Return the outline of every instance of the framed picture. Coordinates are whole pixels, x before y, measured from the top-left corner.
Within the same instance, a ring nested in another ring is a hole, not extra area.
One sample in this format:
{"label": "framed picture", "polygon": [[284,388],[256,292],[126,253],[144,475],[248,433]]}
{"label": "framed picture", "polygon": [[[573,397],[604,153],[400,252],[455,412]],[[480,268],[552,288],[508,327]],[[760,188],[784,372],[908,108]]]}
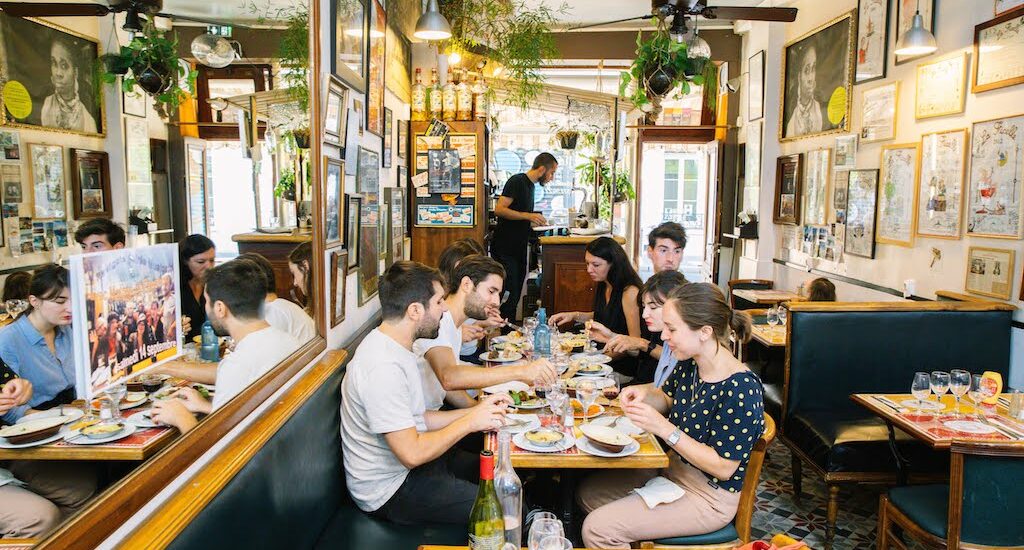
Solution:
{"label": "framed picture", "polygon": [[427,154],[428,168],[428,191],[432,194],[461,194],[461,163],[457,149],[430,149]]}
{"label": "framed picture", "polygon": [[145,93],[136,86],[130,92],[122,90],[122,112],[126,115],[141,117],[145,118],[147,114],[149,99]]}
{"label": "framed picture", "polygon": [[967,270],[965,281],[965,290],[971,293],[1006,300],[1010,299],[1013,284],[1015,251],[1011,250],[971,246],[968,251]]}
{"label": "framed picture", "polygon": [[747,109],[748,121],[753,121],[764,117],[764,85],[765,53],[763,49],[748,58],[748,79],[747,98],[748,102]]}
{"label": "framed picture", "polygon": [[365,59],[367,47],[366,37],[369,31],[369,23],[367,15],[367,0],[341,0],[336,2],[331,2],[331,15],[333,22],[331,40],[332,47],[331,56],[331,71],[352,88],[361,94],[365,93],[366,83],[364,74],[366,67]]}
{"label": "framed picture", "polygon": [[[2,188],[3,200],[3,205],[13,205],[16,209],[18,204],[24,201],[22,182],[21,169],[20,165],[10,164],[0,164],[0,188]],[[2,231],[0,231],[0,243],[3,240]]]}
{"label": "framed picture", "polygon": [[850,170],[856,168],[856,158],[858,143],[858,139],[856,134],[844,136],[835,137],[835,151],[833,163],[834,170]]}
{"label": "framed picture", "polygon": [[874,258],[875,252],[875,232],[876,210],[879,171],[875,169],[865,170],[861,169],[849,170],[847,198],[846,224],[844,252],[858,256],[869,258]]}
{"label": "framed picture", "polygon": [[972,83],[972,92],[976,93],[1016,85],[1024,82],[1024,27],[1024,7],[1009,11],[989,21],[977,25],[975,29],[973,50],[976,59]]}
{"label": "framed picture", "polygon": [[916,234],[920,236],[949,239],[959,239],[961,235],[961,224],[963,208],[963,191],[966,168],[968,139],[966,128],[922,135],[920,147],[921,154],[920,173],[918,181],[918,218]]}
{"label": "framed picture", "polygon": [[[922,17],[925,29],[934,34],[935,32],[935,0],[896,0],[897,8],[897,18],[896,37],[902,37],[912,26],[912,20],[917,10],[919,10]],[[895,55],[895,62],[897,65],[931,54],[925,54],[913,56],[905,56]]]}
{"label": "framed picture", "polygon": [[356,173],[356,185],[358,193],[368,193],[372,194],[379,193],[380,189],[380,166],[379,153],[359,146],[358,151],[358,161]]}
{"label": "framed picture", "polygon": [[805,225],[824,225],[827,220],[828,211],[829,179],[831,164],[831,149],[825,148],[809,151],[805,154],[806,166],[804,170],[804,182],[801,194],[802,215],[801,223]]}
{"label": "framed picture", "polygon": [[407,159],[409,128],[409,120],[399,120],[397,124],[398,133],[397,138],[397,155],[399,159]]}
{"label": "framed picture", "polygon": [[0,161],[21,161],[20,135],[18,131],[14,131],[0,130]]}
{"label": "framed picture", "polygon": [[[404,197],[405,190],[409,188],[408,171],[405,166],[399,166],[397,172],[397,186],[403,190],[403,195]],[[406,200],[403,205],[401,211],[403,222],[403,237],[409,237],[411,233],[411,226],[409,222],[408,207],[408,201]]]}
{"label": "framed picture", "polygon": [[356,117],[358,121],[358,136],[362,136],[364,131],[365,115],[365,111],[363,99],[355,98],[353,100],[353,109],[355,113]]}
{"label": "framed picture", "polygon": [[832,185],[830,208],[829,223],[840,224],[845,226],[848,197],[849,175],[849,171],[837,171]]}
{"label": "framed picture", "polygon": [[890,12],[889,0],[858,0],[858,24],[855,71],[855,83],[859,84],[879,79],[885,78],[888,49],[888,28]]}
{"label": "framed picture", "polygon": [[72,180],[73,210],[74,218],[105,217],[112,217],[109,162],[107,153],[77,149],[70,149]]}
{"label": "framed picture", "polygon": [[325,95],[324,118],[324,127],[325,141],[338,146],[344,146],[345,142],[347,125],[347,89],[337,77],[332,75],[326,82],[327,90]]}
{"label": "framed picture", "polygon": [[49,145],[29,144],[31,161],[34,201],[33,218],[44,219],[65,218],[66,213],[63,150],[61,146]]}
{"label": "framed picture", "polygon": [[330,271],[332,281],[330,295],[331,328],[336,327],[344,321],[346,310],[346,293],[348,269],[348,259],[349,251],[341,249],[335,249],[330,252]]}
{"label": "framed picture", "polygon": [[12,17],[0,12],[0,66],[4,67],[4,80],[3,93],[0,99],[0,124],[101,137],[105,135],[104,108],[95,69],[99,56],[99,45],[97,41],[64,28],[38,19]]}
{"label": "framed picture", "polygon": [[762,139],[763,125],[763,120],[750,123],[747,127],[747,131],[744,164],[745,168],[744,181],[744,188],[756,188],[760,187],[761,173]]}
{"label": "framed picture", "polygon": [[390,244],[392,251],[391,258],[395,261],[404,259],[404,245],[406,222],[406,208],[405,191],[404,187],[392,188],[392,195],[390,203],[390,222],[391,226],[390,237]]}
{"label": "framed picture", "polygon": [[999,16],[1010,11],[1019,6],[1024,5],[1024,0],[994,0],[994,16]]}
{"label": "framed picture", "polygon": [[[346,165],[346,175],[350,175],[355,176],[358,163],[358,154],[361,135],[359,128],[362,124],[361,113],[353,109],[349,109],[347,113],[347,122],[343,152]],[[354,99],[354,103],[358,101]]]}
{"label": "framed picture", "polygon": [[913,245],[917,214],[917,183],[918,177],[919,147],[917,143],[884,146],[881,155],[881,186],[882,192],[879,198],[876,237],[877,242],[908,247]]}
{"label": "framed picture", "polygon": [[896,132],[896,114],[898,98],[898,82],[892,82],[863,91],[862,129],[860,136],[861,142],[866,143],[882,141],[894,139]]}
{"label": "framed picture", "polygon": [[152,155],[151,155],[147,120],[135,117],[126,117],[124,123],[125,132],[124,136],[125,148],[126,178],[128,183],[150,183],[152,179]]}
{"label": "framed picture", "polygon": [[393,121],[391,109],[384,107],[384,131],[382,151],[382,163],[383,168],[390,168],[392,165],[393,143]]}
{"label": "framed picture", "polygon": [[234,64],[221,68],[212,68],[200,64],[197,68],[196,91],[196,112],[197,120],[200,124],[197,128],[199,138],[207,140],[239,140],[243,147],[250,146],[259,139],[265,137],[265,129],[249,120],[249,125],[242,124],[242,110],[228,108],[217,111],[212,108],[211,100],[218,98],[227,98],[269,90],[272,83],[272,66],[265,64]]}
{"label": "framed picture", "polygon": [[1024,175],[1024,115],[973,123],[972,127],[970,172],[967,203],[967,234],[971,235],[1018,239],[1022,236],[1021,211],[1021,195]]}
{"label": "framed picture", "polygon": [[968,60],[966,52],[956,54],[918,65],[917,70],[915,97],[915,118],[922,119],[960,113],[964,111],[965,104]]}
{"label": "framed picture", "polygon": [[799,216],[800,210],[802,174],[802,162],[801,154],[794,154],[777,158],[776,176],[775,203],[773,215],[773,222],[777,224],[796,225],[800,224]]}
{"label": "framed picture", "polygon": [[349,250],[348,267],[353,268],[359,265],[360,261],[359,251],[360,237],[361,226],[360,228],[359,218],[362,206],[362,196],[350,195],[346,194],[345,240],[347,249]]}
{"label": "framed picture", "polygon": [[855,30],[853,23],[855,12],[851,11],[786,45],[783,52],[782,81],[780,113],[779,139],[784,141],[848,131],[853,71],[853,46]]}
{"label": "framed picture", "polygon": [[343,240],[345,236],[342,232],[342,218],[343,206],[341,202],[344,192],[344,165],[343,161],[324,155],[323,162],[323,183],[325,187],[321,192],[324,199],[324,218],[325,246],[329,248],[335,245],[346,244]]}
{"label": "framed picture", "polygon": [[371,4],[370,8],[369,41],[367,52],[368,67],[366,73],[366,99],[367,103],[366,116],[366,129],[379,137],[383,137],[384,116],[384,100],[387,20],[386,13],[379,0],[369,0]]}
{"label": "framed picture", "polygon": [[377,294],[379,283],[379,268],[380,264],[378,248],[378,243],[380,229],[379,212],[380,206],[375,202],[364,201],[362,205],[359,218],[360,232],[358,244],[361,260],[358,271],[358,302],[361,307]]}

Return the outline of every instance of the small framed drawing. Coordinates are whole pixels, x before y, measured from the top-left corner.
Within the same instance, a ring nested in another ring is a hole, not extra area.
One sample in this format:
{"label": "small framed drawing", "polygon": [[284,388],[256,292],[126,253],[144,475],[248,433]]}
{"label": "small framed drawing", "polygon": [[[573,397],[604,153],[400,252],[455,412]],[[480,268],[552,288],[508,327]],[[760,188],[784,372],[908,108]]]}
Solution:
{"label": "small framed drawing", "polygon": [[34,207],[33,218],[42,219],[64,218],[66,214],[63,147],[55,145],[29,144],[30,157],[33,186]]}
{"label": "small framed drawing", "polygon": [[344,207],[341,202],[344,189],[344,165],[343,161],[324,155],[323,162],[323,183],[325,187],[321,192],[324,198],[324,221],[325,247],[329,248],[336,245],[345,244],[344,237],[346,236],[342,232],[342,213]]}
{"label": "small framed drawing", "polygon": [[1015,252],[1011,250],[971,246],[968,251],[967,270],[965,281],[965,290],[971,293],[1006,300],[1010,299],[1013,284]]}
{"label": "small framed drawing", "polygon": [[971,135],[971,156],[967,195],[967,235],[1017,239],[1022,237],[1022,205],[1021,196],[1024,179],[1024,114],[1011,117],[973,123]]}
{"label": "small framed drawing", "polygon": [[397,123],[397,155],[399,159],[405,160],[407,157],[408,139],[409,131],[409,120],[399,120]]}
{"label": "small framed drawing", "polygon": [[1000,16],[1010,11],[1019,6],[1024,5],[1024,0],[994,0],[994,16]]}
{"label": "small framed drawing", "polygon": [[967,150],[967,129],[960,129],[922,135],[920,147],[921,155],[920,172],[918,183],[918,222],[916,234],[920,236],[947,239],[957,239],[961,237],[964,177],[966,172]]}
{"label": "small framed drawing", "polygon": [[[896,0],[897,8],[897,23],[895,37],[903,37],[911,28],[915,14],[919,11],[922,17],[924,28],[934,35],[935,31],[935,0]],[[931,54],[922,54],[920,55],[895,55],[895,63],[898,65]]]}
{"label": "small framed drawing", "polygon": [[1024,82],[1024,27],[1024,6],[1005,13],[989,21],[980,24],[975,27],[973,50],[976,59],[972,83],[972,93],[976,93],[1015,85]]}
{"label": "small framed drawing", "polygon": [[833,169],[838,171],[845,170],[850,170],[856,168],[856,158],[858,142],[858,136],[855,134],[844,136],[835,137],[835,150],[833,162]]}
{"label": "small framed drawing", "polygon": [[346,134],[348,109],[346,108],[347,102],[347,89],[343,84],[340,78],[330,74],[330,78],[326,81],[327,91],[325,95],[324,120],[324,141],[339,146],[344,146]]}
{"label": "small framed drawing", "polygon": [[360,260],[359,247],[361,232],[359,220],[360,213],[362,206],[362,197],[357,195],[352,195],[346,194],[345,229],[345,241],[349,250],[348,263],[348,268],[353,268],[358,266]]}
{"label": "small framed drawing", "polygon": [[777,158],[775,197],[775,203],[773,215],[773,222],[777,224],[790,225],[799,225],[800,204],[801,198],[801,188],[803,176],[802,169],[802,154],[794,154]]}
{"label": "small framed drawing", "polygon": [[848,181],[845,243],[844,248],[845,253],[868,258],[875,258],[875,231],[878,178],[879,171],[875,169],[850,170]]}
{"label": "small framed drawing", "polygon": [[858,24],[855,71],[855,83],[859,84],[885,78],[888,49],[888,25],[890,13],[889,0],[858,0]]}
{"label": "small framed drawing", "polygon": [[876,242],[909,247],[913,245],[917,213],[917,179],[919,155],[919,143],[884,146],[881,155],[881,193],[879,199],[876,238]]}
{"label": "small framed drawing", "polygon": [[380,186],[380,175],[379,152],[364,148],[360,146],[358,149],[358,161],[356,173],[357,192],[362,193],[367,193],[374,194],[379,192]]}
{"label": "small framed drawing", "polygon": [[391,109],[384,107],[384,121],[382,153],[382,168],[390,168],[392,165],[393,139],[393,115]]}
{"label": "small framed drawing", "polygon": [[348,259],[349,251],[341,249],[337,249],[330,252],[331,289],[330,294],[331,328],[336,327],[344,321],[346,310],[346,293],[348,269]]}
{"label": "small framed drawing", "polygon": [[885,84],[863,91],[862,129],[860,134],[861,142],[866,143],[894,139],[896,132],[896,113],[898,98],[898,81]]}
{"label": "small framed drawing", "polygon": [[73,211],[75,218],[103,217],[112,217],[110,173],[108,156],[107,152],[90,151],[78,149],[70,149],[72,175]]}
{"label": "small framed drawing", "polygon": [[804,182],[801,194],[802,215],[801,223],[805,225],[825,225],[828,217],[828,203],[831,157],[831,149],[826,148],[809,151],[805,154],[806,165],[804,169]]}
{"label": "small framed drawing", "polygon": [[[836,171],[832,187],[829,224],[840,224],[845,227],[848,196],[849,178],[849,171]],[[840,230],[836,229],[836,236],[840,237]]]}
{"label": "small framed drawing", "polygon": [[965,104],[968,59],[966,52],[963,52],[918,65],[915,94],[915,119],[921,119],[963,113]]}
{"label": "small framed drawing", "polygon": [[762,50],[748,58],[748,79],[747,98],[748,102],[747,109],[748,121],[753,121],[764,117],[764,100],[765,52]]}

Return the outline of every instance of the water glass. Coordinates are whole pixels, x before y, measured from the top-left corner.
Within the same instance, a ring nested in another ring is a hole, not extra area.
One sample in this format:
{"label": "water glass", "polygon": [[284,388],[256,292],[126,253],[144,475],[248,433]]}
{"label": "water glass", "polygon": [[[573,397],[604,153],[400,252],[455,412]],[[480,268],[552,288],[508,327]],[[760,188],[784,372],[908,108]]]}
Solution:
{"label": "water glass", "polygon": [[923,407],[925,400],[929,396],[931,391],[930,384],[930,377],[928,372],[916,372],[912,381],[911,392],[918,402],[918,408],[921,409]]}
{"label": "water glass", "polygon": [[941,405],[942,396],[948,391],[950,382],[950,376],[948,372],[938,371],[933,371],[930,376],[930,388],[936,396],[939,403]]}
{"label": "water glass", "polygon": [[595,379],[585,379],[578,382],[576,388],[576,393],[583,409],[584,424],[588,421],[589,415],[588,415],[590,407],[596,400],[601,391]]}
{"label": "water glass", "polygon": [[539,550],[572,550],[573,548],[571,541],[561,536],[548,536],[541,540],[539,546]]}
{"label": "water glass", "polygon": [[960,369],[955,369],[950,372],[950,390],[956,399],[955,414],[960,415],[960,403],[961,397],[966,394],[970,386],[971,380],[971,374],[967,371]]}
{"label": "water glass", "polygon": [[779,321],[777,309],[773,306],[767,310],[767,322],[770,326],[774,327],[774,326],[778,325]]}
{"label": "water glass", "polygon": [[123,417],[120,412],[120,405],[127,393],[127,389],[125,385],[121,384],[116,384],[107,388],[104,393],[111,404],[111,420],[115,422],[121,421]]}
{"label": "water glass", "polygon": [[967,395],[974,405],[977,416],[982,417],[982,402],[985,398],[986,391],[982,380],[982,375],[972,375],[971,382]]}
{"label": "water glass", "polygon": [[788,308],[781,306],[777,306],[777,316],[779,321],[782,326],[785,326],[787,322],[788,312]]}
{"label": "water glass", "polygon": [[1018,389],[1009,390],[1009,400],[1008,413],[1010,417],[1019,420],[1024,420],[1024,391]]}
{"label": "water glass", "polygon": [[530,530],[528,541],[528,546],[529,550],[541,550],[540,544],[542,540],[552,537],[564,537],[564,531],[562,523],[557,519],[552,519],[546,517],[542,518],[534,518]]}

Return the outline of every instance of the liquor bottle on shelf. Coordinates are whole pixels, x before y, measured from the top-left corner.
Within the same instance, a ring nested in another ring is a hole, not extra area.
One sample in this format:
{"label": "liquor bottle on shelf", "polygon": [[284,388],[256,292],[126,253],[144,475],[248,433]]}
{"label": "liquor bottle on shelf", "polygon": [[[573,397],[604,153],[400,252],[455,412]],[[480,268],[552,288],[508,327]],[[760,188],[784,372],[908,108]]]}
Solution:
{"label": "liquor bottle on shelf", "polygon": [[473,99],[473,115],[476,120],[487,120],[487,107],[486,98],[487,88],[480,76],[478,75],[472,87]]}
{"label": "liquor bottle on shelf", "polygon": [[457,111],[456,118],[460,121],[467,121],[472,120],[473,98],[473,93],[471,87],[467,81],[468,75],[466,71],[462,71],[460,80],[457,86]]}
{"label": "liquor bottle on shelf", "polygon": [[421,69],[417,67],[416,72],[415,81],[411,91],[411,119],[414,121],[422,121],[426,120],[427,104],[427,91],[421,80]]}
{"label": "liquor bottle on shelf", "polygon": [[512,434],[506,430],[500,430],[498,434],[499,465],[494,474],[494,483],[496,492],[503,511],[504,518],[505,542],[514,544],[516,548],[521,548],[522,538],[522,507],[523,499],[522,484],[511,463],[511,442]]}
{"label": "liquor bottle on shelf", "polygon": [[481,451],[480,460],[480,477],[478,493],[474,502],[469,520],[468,540],[470,550],[501,550],[505,541],[505,532],[502,508],[494,487],[494,457],[491,451]]}
{"label": "liquor bottle on shelf", "polygon": [[457,90],[456,86],[452,80],[452,69],[448,68],[446,80],[442,90],[443,106],[443,121],[452,121],[456,120],[457,98]]}
{"label": "liquor bottle on shelf", "polygon": [[430,118],[435,118],[439,120],[442,118],[443,105],[442,90],[438,81],[437,68],[432,68],[431,84],[429,89],[429,93],[428,97],[429,105]]}

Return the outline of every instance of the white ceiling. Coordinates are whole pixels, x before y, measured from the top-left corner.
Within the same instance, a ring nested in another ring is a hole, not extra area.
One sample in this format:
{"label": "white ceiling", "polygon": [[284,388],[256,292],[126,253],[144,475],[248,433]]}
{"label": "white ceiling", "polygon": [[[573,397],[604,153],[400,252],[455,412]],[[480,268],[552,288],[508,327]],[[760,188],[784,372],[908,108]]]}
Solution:
{"label": "white ceiling", "polygon": [[[651,0],[523,0],[527,6],[534,7],[542,5],[554,9],[564,4],[568,7],[565,12],[556,15],[557,20],[566,28],[581,25],[629,18],[649,14],[651,10]],[[585,30],[596,31],[650,29],[653,24],[651,20],[642,20],[601,26]],[[781,2],[766,2],[762,0],[707,0],[710,6],[757,6],[762,4],[777,5]],[[732,20],[701,20],[699,24],[701,28],[732,28]]]}

